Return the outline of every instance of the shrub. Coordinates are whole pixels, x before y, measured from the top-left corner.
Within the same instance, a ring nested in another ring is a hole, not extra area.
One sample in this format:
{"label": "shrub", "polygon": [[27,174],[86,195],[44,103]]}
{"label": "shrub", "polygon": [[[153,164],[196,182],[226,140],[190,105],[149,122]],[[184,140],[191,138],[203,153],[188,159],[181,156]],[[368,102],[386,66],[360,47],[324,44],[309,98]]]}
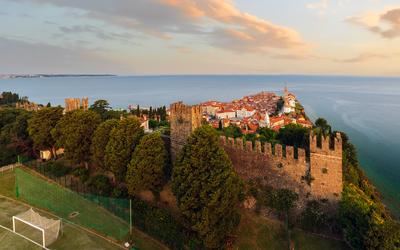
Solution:
{"label": "shrub", "polygon": [[89,170],[83,167],[79,167],[74,169],[72,174],[77,177],[79,177],[83,184],[84,183],[89,179]]}
{"label": "shrub", "polygon": [[71,168],[64,165],[60,163],[56,162],[47,162],[39,166],[39,171],[44,174],[44,175],[58,178],[66,175],[70,173],[71,172]]}
{"label": "shrub", "polygon": [[181,225],[167,210],[152,206],[138,199],[133,198],[132,203],[133,220],[134,226],[145,232],[151,236],[156,238],[163,242],[167,245],[172,249],[184,249],[185,242],[189,241],[188,237],[185,234],[185,230]]}
{"label": "shrub", "polygon": [[327,218],[327,217],[324,213],[321,205],[318,201],[314,200],[312,201],[307,202],[306,208],[303,212],[301,216],[301,225],[304,229],[312,231],[318,231],[322,229],[320,228],[326,228]]}
{"label": "shrub", "polygon": [[111,193],[112,189],[112,186],[110,181],[108,177],[104,175],[98,174],[100,175],[97,175],[90,177],[88,184],[88,186],[91,190],[93,194],[94,193],[101,195],[107,196]]}

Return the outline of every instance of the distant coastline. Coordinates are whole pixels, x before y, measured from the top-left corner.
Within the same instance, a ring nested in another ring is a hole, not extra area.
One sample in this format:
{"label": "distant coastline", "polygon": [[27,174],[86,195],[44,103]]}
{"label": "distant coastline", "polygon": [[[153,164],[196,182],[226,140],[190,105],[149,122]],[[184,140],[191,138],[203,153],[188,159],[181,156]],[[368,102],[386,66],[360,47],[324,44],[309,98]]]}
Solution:
{"label": "distant coastline", "polygon": [[7,79],[26,78],[43,78],[62,77],[111,77],[116,76],[118,75],[106,74],[0,74],[0,79]]}

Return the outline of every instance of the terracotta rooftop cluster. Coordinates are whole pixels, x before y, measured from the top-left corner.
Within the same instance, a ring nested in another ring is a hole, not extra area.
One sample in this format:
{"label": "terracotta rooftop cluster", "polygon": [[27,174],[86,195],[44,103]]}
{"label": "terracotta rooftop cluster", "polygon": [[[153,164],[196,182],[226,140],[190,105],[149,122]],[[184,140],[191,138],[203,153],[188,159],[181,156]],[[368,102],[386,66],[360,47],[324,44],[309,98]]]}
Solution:
{"label": "terracotta rooftop cluster", "polygon": [[[243,97],[241,99],[230,102],[208,101],[200,104],[202,108],[204,118],[213,126],[217,128],[221,126],[226,127],[233,125],[240,127],[245,134],[254,133],[261,127],[267,127],[276,130],[276,131],[285,126],[292,123],[301,125],[305,127],[311,127],[312,123],[305,118],[304,115],[296,113],[295,105],[297,101],[293,94],[289,94],[285,88],[285,95],[283,99],[284,106],[278,111],[278,105],[282,97],[270,92],[261,92],[257,94]],[[291,108],[284,107],[291,104]]]}

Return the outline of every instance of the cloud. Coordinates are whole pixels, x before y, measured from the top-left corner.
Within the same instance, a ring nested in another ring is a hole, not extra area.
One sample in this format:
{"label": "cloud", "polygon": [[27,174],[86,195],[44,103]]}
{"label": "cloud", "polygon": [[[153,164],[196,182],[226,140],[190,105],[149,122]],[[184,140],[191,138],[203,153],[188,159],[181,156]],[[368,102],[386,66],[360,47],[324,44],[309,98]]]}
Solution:
{"label": "cloud", "polygon": [[72,26],[60,26],[59,29],[62,33],[62,35],[67,34],[77,35],[84,34],[86,33],[95,35],[98,39],[105,40],[115,40],[127,43],[133,43],[133,38],[137,37],[128,32],[123,33],[111,32],[107,32],[100,29],[95,26],[89,25],[76,25]]}
{"label": "cloud", "polygon": [[320,16],[325,14],[327,9],[328,9],[329,4],[329,0],[320,0],[322,1],[310,3],[306,4],[306,8],[312,10],[316,10]]}
{"label": "cloud", "polygon": [[173,40],[177,34],[192,35],[199,37],[201,41],[207,41],[211,46],[239,52],[270,52],[274,50],[284,50],[291,54],[303,54],[308,50],[308,45],[295,30],[272,23],[266,20],[241,11],[229,0],[121,0],[117,1],[101,0],[92,1],[72,0],[13,0],[19,2],[33,2],[50,4],[65,8],[77,9],[83,11],[83,16],[91,18],[129,30],[139,31],[147,35],[167,40]]}
{"label": "cloud", "polygon": [[365,53],[364,53],[357,56],[349,58],[343,59],[333,59],[334,62],[341,63],[362,63],[370,61],[376,59],[386,59],[390,57],[387,55],[381,54]]}
{"label": "cloud", "polygon": [[346,21],[363,27],[374,33],[378,34],[383,37],[388,39],[392,39],[400,37],[400,8],[393,8],[385,11],[381,13],[375,13],[371,12],[365,13],[360,15],[347,18]]}
{"label": "cloud", "polygon": [[[99,73],[110,72],[116,69],[120,70],[122,66],[107,58],[93,51],[76,49],[69,49],[42,43],[30,43],[18,40],[5,38],[0,38],[0,52],[1,56],[0,65],[2,72],[9,73],[55,73],[59,72],[66,73]],[[22,72],[15,72],[15,68],[21,71]],[[25,71],[29,68],[29,72]]]}

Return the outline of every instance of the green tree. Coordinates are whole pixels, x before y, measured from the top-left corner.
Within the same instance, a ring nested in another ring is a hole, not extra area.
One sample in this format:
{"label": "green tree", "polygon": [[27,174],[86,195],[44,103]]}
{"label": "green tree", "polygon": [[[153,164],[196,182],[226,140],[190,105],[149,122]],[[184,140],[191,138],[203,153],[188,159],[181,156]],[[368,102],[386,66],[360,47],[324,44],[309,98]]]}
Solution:
{"label": "green tree", "polygon": [[115,119],[111,119],[105,121],[98,126],[95,131],[93,135],[91,147],[91,158],[93,163],[102,168],[105,169],[105,161],[106,147],[109,141],[111,130],[118,126],[119,122],[120,121]]}
{"label": "green tree", "polygon": [[158,192],[164,182],[164,174],[166,167],[168,157],[164,142],[160,133],[153,133],[143,137],[140,141],[140,144],[136,147],[127,171],[126,181],[129,194],[134,195],[143,190],[150,190],[154,192]]}
{"label": "green tree", "polygon": [[298,199],[298,195],[294,192],[288,189],[279,189],[274,191],[272,194],[272,200],[270,204],[275,209],[280,213],[284,214],[288,214],[290,210],[294,207],[295,204]]}
{"label": "green tree", "polygon": [[149,127],[152,129],[157,129],[155,128],[159,127],[159,122],[156,120],[150,119],[149,122]]}
{"label": "green tree", "polygon": [[28,121],[31,117],[32,113],[24,110],[11,108],[0,109],[0,165],[4,165],[13,163],[17,160],[17,155],[21,155],[27,158],[33,157],[33,143],[27,131]]}
{"label": "green tree", "polygon": [[303,228],[310,231],[317,232],[321,230],[321,228],[325,228],[328,219],[325,213],[323,212],[322,207],[320,202],[316,200],[311,200],[313,201],[308,201],[305,210],[302,212],[301,217],[301,224]]}
{"label": "green tree", "polygon": [[186,144],[177,159],[173,171],[172,184],[174,193],[178,202],[178,206],[180,210],[186,226],[196,234],[208,248],[215,248],[224,246],[227,235],[231,233],[238,224],[240,220],[237,207],[243,187],[242,183],[234,170],[231,162],[224,150],[219,145],[217,132],[211,127],[206,125],[199,128],[189,137]]}
{"label": "green tree", "polygon": [[76,163],[80,164],[84,163],[86,168],[88,167],[88,162],[90,159],[90,148],[92,140],[92,136],[98,125],[100,124],[101,120],[100,116],[96,113],[92,111],[74,110],[76,111],[69,112],[63,116],[57,125],[55,131],[53,132],[53,136],[57,137],[57,143],[64,148],[66,158]]}
{"label": "green tree", "polygon": [[104,120],[108,119],[108,112],[111,108],[107,100],[96,100],[90,107],[89,109],[99,114],[102,120]]}
{"label": "green tree", "polygon": [[113,129],[110,134],[110,138],[106,148],[105,161],[107,169],[111,170],[119,181],[123,181],[125,178],[127,166],[131,158],[135,148],[144,134],[143,128],[141,128],[140,123],[137,118],[127,118],[120,121],[119,125]]}
{"label": "green tree", "polygon": [[276,115],[283,109],[284,103],[283,97],[280,97],[280,98],[277,103],[275,114]]}
{"label": "green tree", "polygon": [[295,205],[295,204],[298,199],[298,194],[288,189],[279,189],[274,191],[273,190],[270,204],[277,212],[283,214],[285,217],[285,225],[287,233],[288,245],[288,249],[290,249],[290,238],[291,240],[289,225],[289,215],[291,210]]}
{"label": "green tree", "polygon": [[218,125],[218,129],[220,130],[224,129],[223,128],[222,120],[219,120]]}
{"label": "green tree", "polygon": [[273,142],[277,137],[277,132],[274,131],[274,130],[264,127],[266,128],[259,128],[257,132],[260,136],[260,141],[265,142]]}
{"label": "green tree", "polygon": [[140,117],[141,114],[139,105],[137,105],[136,110],[136,116],[139,117]]}
{"label": "green tree", "polygon": [[290,124],[280,129],[277,137],[282,144],[287,145],[304,148],[308,148],[309,146],[309,137],[310,133],[309,129],[308,129],[296,124]]}
{"label": "green tree", "polygon": [[327,136],[331,134],[331,127],[328,123],[326,119],[322,118],[318,118],[315,122],[315,126],[317,134],[325,136]]}
{"label": "green tree", "polygon": [[372,245],[375,245],[378,229],[383,225],[384,219],[378,206],[360,189],[351,183],[350,185],[345,185],[342,195],[342,199],[339,205],[339,220],[342,226],[344,236],[347,242],[355,249],[377,249]]}
{"label": "green tree", "polygon": [[32,139],[34,144],[34,148],[37,150],[48,150],[51,152],[51,156],[54,157],[56,156],[56,139],[53,137],[52,132],[55,128],[57,124],[63,116],[63,108],[45,108],[38,111],[34,113],[32,117],[28,122],[28,130],[29,134]]}
{"label": "green tree", "polygon": [[236,138],[244,136],[243,135],[241,129],[237,126],[230,125],[230,126],[223,128],[223,134],[228,137]]}
{"label": "green tree", "polygon": [[0,99],[0,105],[4,105],[17,103],[20,99],[18,94],[10,92],[2,92],[1,96],[3,97],[1,98]]}

